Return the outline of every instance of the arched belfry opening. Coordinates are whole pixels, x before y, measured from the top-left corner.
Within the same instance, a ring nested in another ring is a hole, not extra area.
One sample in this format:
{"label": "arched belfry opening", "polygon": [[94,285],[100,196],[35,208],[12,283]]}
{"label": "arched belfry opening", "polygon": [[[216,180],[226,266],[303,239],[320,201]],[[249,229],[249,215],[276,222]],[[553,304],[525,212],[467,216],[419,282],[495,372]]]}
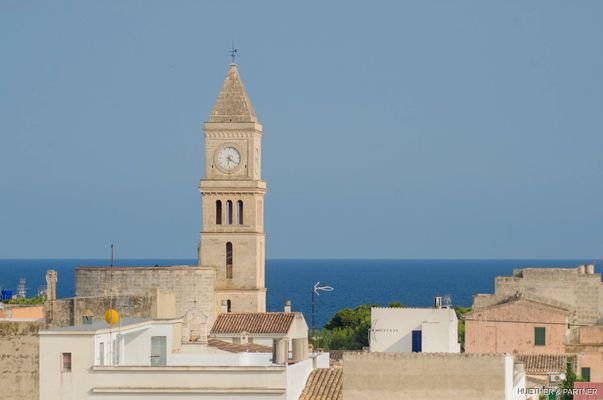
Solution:
{"label": "arched belfry opening", "polygon": [[226,213],[227,224],[231,225],[232,223],[233,225],[233,202],[230,200],[228,200],[226,204],[227,205],[226,208],[227,208]]}
{"label": "arched belfry opening", "polygon": [[239,225],[243,225],[244,221],[244,213],[243,202],[242,200],[238,200],[237,203],[237,222]]}
{"label": "arched belfry opening", "polygon": [[216,224],[220,225],[221,223],[222,225],[222,202],[221,200],[217,200],[216,203]]}

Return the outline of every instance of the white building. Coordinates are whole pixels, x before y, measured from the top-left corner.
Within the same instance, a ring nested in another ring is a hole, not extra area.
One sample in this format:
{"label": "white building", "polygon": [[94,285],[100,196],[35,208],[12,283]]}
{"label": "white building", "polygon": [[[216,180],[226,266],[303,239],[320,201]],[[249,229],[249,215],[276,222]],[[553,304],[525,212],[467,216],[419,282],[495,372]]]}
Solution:
{"label": "white building", "polygon": [[253,343],[230,343],[213,338],[204,343],[182,343],[182,319],[156,320],[143,320],[125,319],[120,326],[111,328],[102,320],[88,325],[73,326],[40,331],[40,400],[112,399],[116,397],[132,400],[146,399],[150,396],[156,400],[179,398],[210,399],[268,399],[297,400],[311,371],[315,368],[328,368],[328,353],[310,355],[298,361],[289,360],[282,338],[275,338],[275,346],[270,347]]}
{"label": "white building", "polygon": [[418,308],[390,308],[372,307],[371,312],[370,352],[435,352],[460,353],[460,345],[458,341],[458,320],[454,309],[450,307]]}

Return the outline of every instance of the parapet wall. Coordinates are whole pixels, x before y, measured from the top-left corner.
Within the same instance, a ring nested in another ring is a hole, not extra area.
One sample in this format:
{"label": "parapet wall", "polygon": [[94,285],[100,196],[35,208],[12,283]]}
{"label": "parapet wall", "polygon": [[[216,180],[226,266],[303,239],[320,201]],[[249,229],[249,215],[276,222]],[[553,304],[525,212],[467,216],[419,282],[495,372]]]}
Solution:
{"label": "parapet wall", "polygon": [[215,271],[211,269],[202,269],[196,266],[170,266],[168,267],[81,267],[76,269],[76,297],[108,297],[113,291],[113,296],[152,296],[156,289],[166,292],[171,292],[175,294],[176,310],[176,316],[180,317],[193,308],[200,310],[208,317],[208,322],[210,327],[215,318]]}
{"label": "parapet wall", "polygon": [[39,340],[38,331],[44,327],[43,322],[24,322],[0,321],[0,386],[3,399],[20,400],[39,400]]}
{"label": "parapet wall", "polygon": [[495,296],[478,295],[474,297],[474,308],[481,308],[518,294],[525,295],[540,301],[561,306],[569,306],[570,310],[575,310],[575,317],[572,321],[573,324],[584,325],[590,325],[595,324],[603,318],[603,285],[600,274],[583,272],[582,268],[526,268],[514,270],[513,276],[509,277],[505,276],[497,277],[495,281]]}
{"label": "parapet wall", "polygon": [[508,361],[505,355],[486,355],[430,353],[353,353],[344,352],[343,399],[350,400],[377,398],[385,400],[406,398],[415,400],[430,399],[449,399],[482,400],[488,398],[505,399],[505,373]]}
{"label": "parapet wall", "polygon": [[[110,308],[111,300],[107,297],[77,297],[71,298],[53,300],[45,302],[45,311],[46,319],[50,327],[58,327],[82,324],[84,313],[91,311],[95,320],[103,320],[105,311]],[[119,296],[112,299],[113,306],[119,313],[122,318],[126,317],[145,318],[154,317],[153,312],[153,307],[157,297],[149,295],[139,296]]]}

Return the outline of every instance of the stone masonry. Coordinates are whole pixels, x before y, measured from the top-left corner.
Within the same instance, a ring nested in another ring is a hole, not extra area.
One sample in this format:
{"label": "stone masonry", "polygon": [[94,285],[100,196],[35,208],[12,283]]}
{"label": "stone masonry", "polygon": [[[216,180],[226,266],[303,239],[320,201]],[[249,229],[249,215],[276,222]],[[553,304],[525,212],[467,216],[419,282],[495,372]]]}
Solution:
{"label": "stone masonry", "polygon": [[378,399],[383,400],[411,399],[415,400],[440,399],[461,399],[465,400],[506,399],[512,398],[511,382],[521,379],[523,372],[522,365],[514,365],[507,355],[452,354],[448,353],[389,353],[345,352],[343,364],[343,399],[350,400]]}
{"label": "stone masonry", "polygon": [[[105,311],[110,307],[111,302],[108,297],[103,296],[101,297],[78,297],[61,299],[45,302],[45,313],[49,327],[58,327],[83,324],[84,313],[91,312],[95,320],[103,320]],[[153,317],[153,307],[157,297],[149,293],[141,296],[117,296],[113,298],[113,306],[119,313],[122,318],[128,317],[137,318],[146,318]]]}
{"label": "stone masonry", "polygon": [[196,266],[173,266],[169,267],[80,267],[76,269],[76,297],[110,297],[112,285],[113,296],[152,296],[155,289],[175,293],[176,313],[178,317],[183,316],[191,309],[196,309],[202,312],[207,316],[210,327],[215,319],[216,312],[215,305],[215,271],[210,268],[202,269]]}
{"label": "stone masonry", "polygon": [[18,400],[39,400],[39,340],[38,331],[44,327],[43,322],[26,322],[0,321],[0,386],[3,399]]}
{"label": "stone masonry", "polygon": [[479,294],[474,297],[473,309],[486,307],[497,303],[516,295],[525,295],[542,302],[546,302],[552,305],[562,306],[575,311],[575,317],[569,321],[574,325],[592,325],[603,322],[603,285],[600,273],[594,273],[594,266],[580,266],[576,268],[526,268],[514,270],[513,277],[497,277],[495,283],[495,293],[489,295]]}

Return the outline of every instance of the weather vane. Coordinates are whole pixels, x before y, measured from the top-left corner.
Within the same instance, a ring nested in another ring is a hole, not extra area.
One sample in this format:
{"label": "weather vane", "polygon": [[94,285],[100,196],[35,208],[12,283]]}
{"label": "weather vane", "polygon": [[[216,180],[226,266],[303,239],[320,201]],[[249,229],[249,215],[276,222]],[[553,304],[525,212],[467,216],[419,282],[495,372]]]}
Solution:
{"label": "weather vane", "polygon": [[230,55],[232,59],[232,63],[234,64],[235,62],[235,58],[237,55],[238,49],[236,49],[234,43],[234,39],[232,42],[232,48],[229,52]]}

